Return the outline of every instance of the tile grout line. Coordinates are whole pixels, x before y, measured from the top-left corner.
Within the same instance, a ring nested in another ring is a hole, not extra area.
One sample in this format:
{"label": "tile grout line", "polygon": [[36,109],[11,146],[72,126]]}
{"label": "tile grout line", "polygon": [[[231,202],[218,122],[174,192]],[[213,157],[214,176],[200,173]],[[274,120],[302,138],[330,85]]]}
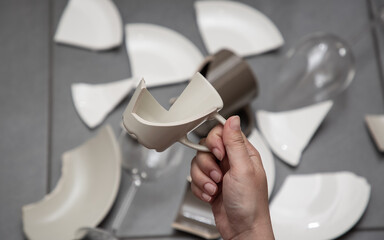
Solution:
{"label": "tile grout line", "polygon": [[370,26],[371,30],[371,34],[373,42],[374,52],[378,69],[379,78],[383,99],[384,97],[384,80],[383,63],[380,55],[381,49],[380,50],[379,36],[376,21],[376,17],[374,11],[372,0],[367,0],[368,10],[368,14],[370,18],[371,24]]}
{"label": "tile grout line", "polygon": [[48,110],[47,143],[47,167],[46,172],[47,170],[46,181],[46,193],[49,193],[51,190],[51,181],[52,175],[51,177],[52,157],[52,147],[53,113],[53,63],[52,65],[53,57],[53,48],[52,37],[53,29],[52,18],[53,12],[52,14],[53,9],[52,4],[53,4],[51,0],[47,0],[48,2],[48,102],[47,106]]}

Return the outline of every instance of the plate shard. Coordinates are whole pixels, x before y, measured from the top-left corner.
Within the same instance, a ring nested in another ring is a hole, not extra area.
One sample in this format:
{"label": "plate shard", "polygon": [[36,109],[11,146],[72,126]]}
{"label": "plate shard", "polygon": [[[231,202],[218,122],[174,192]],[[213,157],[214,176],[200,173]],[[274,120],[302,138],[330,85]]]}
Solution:
{"label": "plate shard", "polygon": [[366,115],[365,117],[365,121],[368,127],[370,133],[376,144],[378,149],[382,152],[384,152],[384,116],[382,115]]}
{"label": "plate shard", "polygon": [[54,37],[54,41],[60,43],[71,45],[92,50],[107,50],[121,45],[123,38],[123,26],[120,14],[114,3],[110,0],[69,0],[60,20]]}
{"label": "plate shard", "polygon": [[266,139],[272,150],[280,159],[292,166],[296,166],[299,164],[302,152],[309,143],[312,137],[322,122],[333,105],[333,101],[330,100],[302,108],[289,111],[279,112],[269,112],[261,110],[256,113],[257,122],[262,133]]}
{"label": "plate shard", "polygon": [[233,1],[195,1],[195,7],[197,18],[197,23],[205,45],[209,53],[212,54],[223,48],[229,49],[244,57],[252,55],[259,54],[278,48],[283,45],[284,40],[280,32],[269,18],[259,11],[245,4]]}
{"label": "plate shard", "polygon": [[76,110],[80,117],[89,128],[94,128],[103,122],[103,121],[110,112],[127,96],[134,86],[137,81],[133,79],[127,79],[109,83],[97,84],[75,83],[71,85],[71,89],[73,101]]}
{"label": "plate shard", "polygon": [[369,201],[371,189],[370,185],[365,178],[357,176],[353,173],[349,172],[336,172],[332,173],[324,173],[297,175],[288,176],[281,188],[274,198],[270,206],[271,221],[276,239],[291,239],[304,240],[311,239],[315,240],[330,239],[336,239],[354,226],[364,213]]}
{"label": "plate shard", "polygon": [[204,59],[199,49],[188,39],[179,33],[171,29],[161,26],[153,24],[135,23],[125,25],[126,39],[126,46],[131,65],[132,75],[138,78],[146,78],[147,87],[151,87],[178,83],[188,80],[196,71],[199,65]]}
{"label": "plate shard", "polygon": [[23,206],[22,211],[23,229],[28,239],[35,240],[71,240],[78,236],[76,232],[83,227],[95,227],[99,224],[109,211],[116,198],[120,182],[121,170],[121,155],[120,150],[112,129],[109,125],[100,130],[96,137],[89,140],[80,146],[63,154],[62,157],[62,175],[57,184],[54,190],[38,202]]}

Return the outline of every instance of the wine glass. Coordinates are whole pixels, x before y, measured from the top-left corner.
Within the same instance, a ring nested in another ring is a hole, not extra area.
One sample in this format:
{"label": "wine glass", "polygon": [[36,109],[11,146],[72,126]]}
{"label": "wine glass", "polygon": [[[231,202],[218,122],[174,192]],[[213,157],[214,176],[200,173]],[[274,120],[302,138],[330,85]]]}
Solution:
{"label": "wine glass", "polygon": [[131,185],[112,225],[112,231],[116,232],[119,228],[126,214],[138,188],[142,183],[144,181],[153,181],[171,169],[178,164],[179,164],[183,157],[184,151],[182,146],[177,143],[171,146],[162,152],[158,152],[152,149],[148,149],[139,143],[124,130],[123,130],[119,138],[119,142],[123,160],[122,163],[123,168],[129,172],[132,179]]}
{"label": "wine glass", "polygon": [[282,62],[276,82],[269,93],[267,98],[269,111],[281,111],[290,110],[306,106],[333,98],[339,94],[347,88],[353,80],[355,73],[355,63],[353,54],[350,48],[346,42],[333,34],[319,33],[315,33],[305,38],[297,44],[297,46],[289,50]]}
{"label": "wine glass", "polygon": [[116,234],[122,223],[126,215],[138,189],[144,181],[153,181],[170,170],[178,164],[179,164],[183,157],[184,153],[183,147],[177,143],[171,146],[163,152],[156,152],[155,150],[149,149],[143,146],[132,137],[123,129],[118,140],[122,157],[122,168],[128,172],[132,180],[128,190],[125,195],[112,222],[110,231],[98,228],[83,228],[79,230],[86,234],[84,239],[99,240],[116,240]]}

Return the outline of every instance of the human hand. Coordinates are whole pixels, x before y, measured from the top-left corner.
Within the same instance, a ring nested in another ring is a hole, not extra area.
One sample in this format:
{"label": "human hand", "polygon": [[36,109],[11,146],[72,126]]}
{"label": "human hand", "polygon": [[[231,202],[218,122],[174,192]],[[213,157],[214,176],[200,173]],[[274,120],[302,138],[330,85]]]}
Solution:
{"label": "human hand", "polygon": [[211,204],[213,214],[215,218],[216,226],[221,235],[225,239],[274,239],[269,212],[267,183],[264,169],[258,151],[253,147],[242,133],[240,127],[240,119],[237,115],[228,119],[224,126],[217,126],[210,132],[205,140],[205,144],[213,153],[198,152],[191,164],[191,173],[192,181],[191,185],[192,191],[198,198]]}

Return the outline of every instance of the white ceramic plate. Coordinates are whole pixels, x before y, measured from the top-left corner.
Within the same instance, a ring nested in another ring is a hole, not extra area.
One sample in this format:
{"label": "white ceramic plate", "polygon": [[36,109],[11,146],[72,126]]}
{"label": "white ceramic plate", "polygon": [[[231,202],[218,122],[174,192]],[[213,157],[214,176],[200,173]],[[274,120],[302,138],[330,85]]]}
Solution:
{"label": "white ceramic plate", "polygon": [[365,118],[365,120],[371,135],[373,138],[378,148],[381,152],[384,152],[384,115],[366,115]]}
{"label": "white ceramic plate", "polygon": [[280,47],[284,42],[282,35],[274,24],[263,14],[259,11],[242,3],[231,1],[196,1],[195,6],[198,26],[205,44],[210,54],[213,54],[217,51],[223,48],[229,49],[242,56],[246,56],[263,53]]}
{"label": "white ceramic plate", "polygon": [[268,196],[270,196],[273,190],[274,185],[275,181],[275,165],[273,156],[269,148],[261,134],[260,134],[256,128],[255,127],[251,133],[248,138],[249,142],[257,149],[261,157],[264,169],[266,173],[267,180],[268,186]]}
{"label": "white ceramic plate", "polygon": [[308,144],[314,134],[333,105],[333,101],[327,101],[316,104],[306,107],[289,111],[279,112],[269,112],[261,110],[256,113],[257,120],[259,128],[273,151],[280,159],[293,166],[297,166],[299,164],[302,152]]}
{"label": "white ceramic plate", "polygon": [[187,80],[192,77],[203,60],[203,56],[196,46],[181,34],[175,31],[158,25],[137,23],[138,24],[126,24],[126,40],[127,50],[131,66],[132,76],[140,78],[145,78],[148,87],[171,84]]}
{"label": "white ceramic plate", "polygon": [[111,0],[69,0],[61,18],[54,38],[55,42],[76,46],[93,50],[106,50],[121,45],[123,36],[123,29],[122,20],[118,10]]}
{"label": "white ceramic plate", "polygon": [[101,129],[97,136],[91,139],[82,145],[70,151],[64,153],[62,159],[62,175],[54,190],[49,194],[44,197],[41,201],[27,205],[22,208],[23,217],[23,225],[24,231],[28,238],[32,240],[75,240],[76,232],[80,227],[96,227],[107,214],[115,200],[119,188],[121,172],[121,153],[113,132],[110,125]]}
{"label": "white ceramic plate", "polygon": [[78,113],[81,118],[88,127],[93,128],[99,125],[112,110],[128,95],[130,91],[134,88],[138,81],[135,79],[127,79],[110,83],[98,84],[74,83],[71,87],[73,102]]}
{"label": "white ceramic plate", "polygon": [[336,173],[329,173],[289,176],[286,180],[277,194],[272,201],[270,208],[271,218],[274,232],[276,239],[283,240],[289,240],[293,239],[298,240],[319,240],[332,239],[336,238],[344,233],[354,226],[363,214],[369,202],[371,188],[368,182],[363,178],[349,172],[338,172]]}

